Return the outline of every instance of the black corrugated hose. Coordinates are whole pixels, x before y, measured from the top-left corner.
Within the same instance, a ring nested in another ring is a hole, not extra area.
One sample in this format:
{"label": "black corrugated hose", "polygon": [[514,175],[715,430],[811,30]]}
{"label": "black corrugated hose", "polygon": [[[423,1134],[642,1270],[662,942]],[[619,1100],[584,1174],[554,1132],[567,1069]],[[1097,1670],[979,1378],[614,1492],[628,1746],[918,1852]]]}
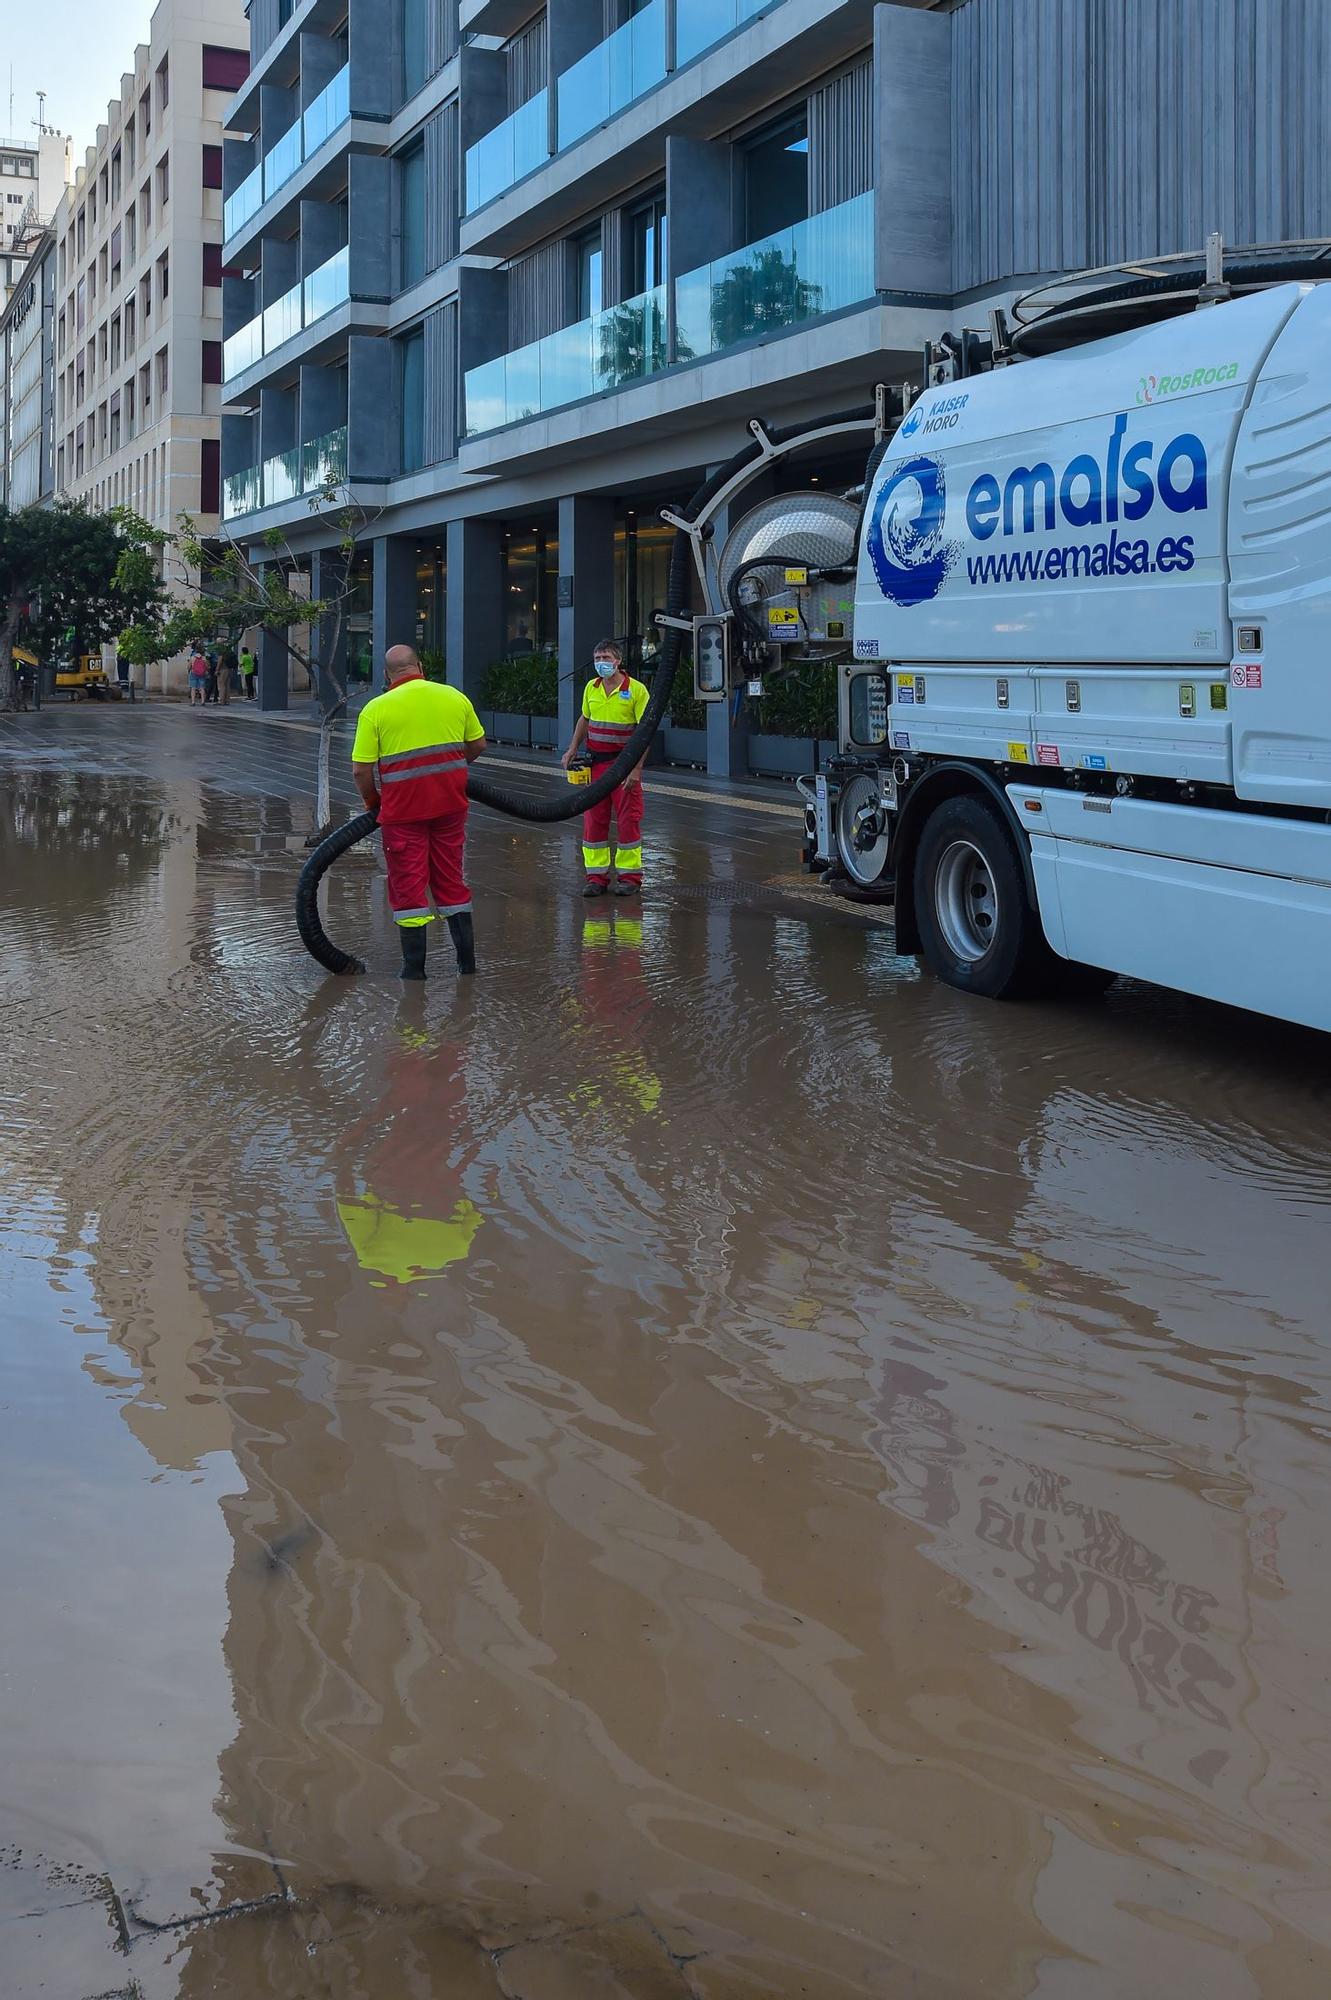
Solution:
{"label": "black corrugated hose", "polygon": [[[574,819],[609,795],[647,751],[667,711],[679,658],[681,635],[677,628],[665,625],[647,707],[640,721],[609,769],[587,786],[567,788],[543,800],[510,790],[484,777],[475,766],[469,772],[466,786],[469,799],[516,818],[539,824]],[[330,865],[377,828],[378,813],[366,811],[332,831],[313,849],[302,870],[296,893],[296,922],[303,946],[328,971],[341,975],[365,971],[365,962],[331,942],[324,928],[318,906],[319,886]],[[697,489],[683,515],[691,522],[733,475],[762,454],[756,438],[744,446]],[[676,530],[668,579],[666,612],[681,617],[687,606],[691,553],[688,535]],[[820,421],[831,424],[870,417],[873,410],[858,409]],[[809,428],[804,423],[768,434],[776,444]]]}

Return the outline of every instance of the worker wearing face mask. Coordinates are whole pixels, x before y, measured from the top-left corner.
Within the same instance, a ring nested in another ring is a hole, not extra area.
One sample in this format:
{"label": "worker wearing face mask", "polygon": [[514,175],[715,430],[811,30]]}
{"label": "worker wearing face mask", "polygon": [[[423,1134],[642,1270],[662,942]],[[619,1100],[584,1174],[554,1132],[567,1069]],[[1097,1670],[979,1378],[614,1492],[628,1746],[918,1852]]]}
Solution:
{"label": "worker wearing face mask", "polygon": [[[565,769],[586,743],[591,758],[593,783],[621,751],[648,706],[648,689],[624,670],[622,649],[614,640],[598,642],[593,653],[596,678],[587,685],[572,741],[561,761]],[[627,897],[640,891],[642,874],[641,822],[643,809],[642,772],[645,755],[610,795],[583,815],[583,856],[586,878],[584,897],[595,897],[608,893],[612,863],[610,831],[612,813],[616,823],[615,875],[614,893]]]}

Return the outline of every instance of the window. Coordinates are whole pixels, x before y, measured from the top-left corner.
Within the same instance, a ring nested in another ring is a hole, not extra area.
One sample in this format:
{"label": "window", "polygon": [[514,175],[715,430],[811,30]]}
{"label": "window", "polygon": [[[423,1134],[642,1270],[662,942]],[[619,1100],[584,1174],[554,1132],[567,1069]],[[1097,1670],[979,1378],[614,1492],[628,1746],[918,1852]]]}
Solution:
{"label": "window", "polygon": [[159,109],[164,112],[170,102],[169,79],[169,60],[165,55],[156,72],[158,105]]}
{"label": "window", "polygon": [[142,231],[146,237],[149,232],[151,224],[151,187],[149,182],[145,182],[140,189],[139,202],[139,218]]}
{"label": "window", "polygon": [[202,149],[202,183],[204,187],[220,189],[222,184],[223,152],[221,146],[204,145]]}
{"label": "window", "polygon": [[151,95],[150,90],[145,90],[140,99],[139,110],[139,121],[145,140],[151,132]]}
{"label": "window", "polygon": [[420,90],[428,79],[427,33],[426,28],[427,0],[402,0],[403,95],[407,99]]}
{"label": "window", "polygon": [[121,416],[120,397],[117,392],[110,398],[110,421],[109,448],[113,453],[119,449],[121,441]]}
{"label": "window", "polygon": [[120,282],[122,263],[122,227],[118,223],[112,230],[110,240],[110,283],[113,288]]}
{"label": "window", "polygon": [[126,174],[133,174],[136,159],[135,142],[135,126],[132,118],[125,127],[124,138],[124,163]]}
{"label": "window", "polygon": [[109,359],[112,372],[118,370],[121,360],[122,346],[122,329],[120,316],[118,315],[111,321],[110,336],[110,352]]}
{"label": "window", "polygon": [[75,459],[75,468],[76,476],[82,477],[85,467],[85,426],[81,421],[76,428]]}
{"label": "window", "polygon": [[103,166],[100,177],[101,198],[103,211],[109,206],[109,166]]}
{"label": "window", "polygon": [[130,296],[126,301],[123,313],[124,337],[124,348],[126,356],[132,354],[136,345],[136,312],[134,296]]}
{"label": "window", "polygon": [[150,322],[152,294],[151,287],[152,282],[150,274],[145,274],[140,281],[138,290],[139,306],[139,316],[145,330]]}
{"label": "window", "polygon": [[90,225],[95,225],[97,214],[97,189],[95,178],[90,186],[88,202],[88,213]]}
{"label": "window", "polygon": [[222,250],[220,244],[205,242],[203,246],[203,284],[207,287],[220,287],[223,281]]}
{"label": "window", "polygon": [[109,347],[109,327],[104,322],[99,331],[99,355],[102,371],[106,373]]}
{"label": "window", "polygon": [[808,182],[808,123],[804,111],[751,139],[744,148],[746,242],[755,242],[805,219],[809,213]]}
{"label": "window", "polygon": [[157,286],[159,303],[165,304],[169,297],[170,284],[169,257],[169,252],[163,252],[158,258],[157,265],[158,282]]}
{"label": "window", "polygon": [[249,72],[249,55],[247,50],[204,45],[202,49],[202,82],[204,88],[233,92],[245,82]]}
{"label": "window", "polygon": [[400,284],[404,291],[424,278],[426,270],[425,241],[425,148],[420,144],[401,157],[400,164],[401,241],[400,264]]}
{"label": "window", "polygon": [[132,374],[127,381],[123,393],[126,433],[126,439],[132,438],[135,430],[135,408],[136,402],[135,379]]}
{"label": "window", "polygon": [[121,191],[122,169],[122,148],[118,145],[112,152],[110,167],[110,199],[113,204],[119,202]]}
{"label": "window", "polygon": [[659,196],[631,211],[628,220],[628,296],[636,297],[666,282],[667,221],[664,197]]}
{"label": "window", "polygon": [[99,429],[100,447],[102,455],[106,455],[108,444],[108,404],[104,402],[100,405],[99,414]]}
{"label": "window", "polygon": [[401,468],[404,473],[416,470],[424,463],[424,334],[419,328],[401,341],[401,377],[402,399],[401,440]]}
{"label": "window", "polygon": [[157,200],[159,212],[168,203],[170,195],[169,154],[164,154],[158,163],[156,171],[157,191]]}
{"label": "window", "polygon": [[164,347],[158,351],[156,358],[156,367],[157,389],[159,401],[164,401],[168,384],[168,349]]}
{"label": "window", "polygon": [[65,310],[63,308],[59,313],[57,325],[57,355],[62,358],[65,352],[67,327]]}
{"label": "window", "polygon": [[125,222],[125,249],[127,262],[132,265],[137,254],[137,212],[132,204],[127,211]]}
{"label": "window", "polygon": [[220,510],[220,442],[216,439],[206,438],[200,441],[200,512],[206,515],[217,515]]}
{"label": "window", "polygon": [[204,340],[202,344],[202,380],[204,384],[220,384],[222,380],[222,349],[220,341]]}
{"label": "window", "polygon": [[105,295],[108,289],[108,273],[109,269],[108,256],[108,246],[103,245],[98,258],[99,281],[101,294]]}
{"label": "window", "polygon": [[574,245],[577,298],[577,318],[583,319],[600,312],[603,307],[603,281],[602,231],[599,226],[576,239]]}
{"label": "window", "polygon": [[145,363],[139,371],[139,400],[142,413],[142,422],[148,423],[151,404],[151,364]]}
{"label": "window", "polygon": [[77,243],[76,255],[82,260],[86,246],[86,210],[80,210],[77,219],[76,231]]}

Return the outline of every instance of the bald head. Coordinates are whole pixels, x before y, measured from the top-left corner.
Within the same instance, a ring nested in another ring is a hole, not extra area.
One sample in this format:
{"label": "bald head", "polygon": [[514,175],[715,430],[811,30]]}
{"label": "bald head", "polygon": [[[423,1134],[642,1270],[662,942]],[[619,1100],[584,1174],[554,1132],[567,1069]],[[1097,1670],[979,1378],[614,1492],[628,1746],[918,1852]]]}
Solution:
{"label": "bald head", "polygon": [[390,687],[410,678],[420,676],[422,671],[416,652],[410,645],[396,645],[388,649],[385,656],[385,679]]}

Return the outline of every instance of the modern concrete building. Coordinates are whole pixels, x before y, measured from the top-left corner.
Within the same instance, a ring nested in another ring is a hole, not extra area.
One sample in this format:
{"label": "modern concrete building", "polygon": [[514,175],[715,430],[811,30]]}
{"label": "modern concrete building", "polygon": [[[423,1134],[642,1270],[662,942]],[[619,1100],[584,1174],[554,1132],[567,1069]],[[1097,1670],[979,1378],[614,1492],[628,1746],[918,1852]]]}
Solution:
{"label": "modern concrete building", "polygon": [[50,500],[54,489],[54,387],[56,256],[54,232],[50,228],[37,230],[29,239],[31,248],[0,316],[0,504],[16,509]]}
{"label": "modern concrete building", "polygon": [[[367,652],[406,637],[442,650],[450,679],[477,694],[487,664],[517,649],[557,647],[566,719],[597,634],[649,640],[670,538],[658,515],[743,440],[746,419],[809,420],[866,401],[876,384],[916,378],[924,338],[985,320],[985,306],[1046,273],[1199,246],[1211,227],[1235,243],[1331,233],[1331,155],[1320,139],[1331,20],[1320,0],[1206,0],[1150,11],[1150,35],[1120,0],[524,0],[251,0],[251,72],[225,117],[224,527],[244,539],[277,525],[307,557],[316,595],[341,573],[332,524],[311,516],[311,495],[334,479],[371,518],[359,564],[351,644]],[[743,723],[710,711],[708,758],[717,769],[743,762]],[[279,644],[263,645],[263,699],[283,706],[288,680]],[[792,483],[856,476],[831,463],[791,474]]]}
{"label": "modern concrete building", "polygon": [[0,143],[0,309],[3,309],[43,229],[47,227],[72,174],[71,140],[42,124],[36,144]]}
{"label": "modern concrete building", "polygon": [[126,503],[163,528],[187,510],[207,535],[218,527],[220,467],[222,120],[249,65],[241,0],[158,0],[146,45],[141,44],[55,218],[56,284],[55,482],[57,492],[103,507]]}

